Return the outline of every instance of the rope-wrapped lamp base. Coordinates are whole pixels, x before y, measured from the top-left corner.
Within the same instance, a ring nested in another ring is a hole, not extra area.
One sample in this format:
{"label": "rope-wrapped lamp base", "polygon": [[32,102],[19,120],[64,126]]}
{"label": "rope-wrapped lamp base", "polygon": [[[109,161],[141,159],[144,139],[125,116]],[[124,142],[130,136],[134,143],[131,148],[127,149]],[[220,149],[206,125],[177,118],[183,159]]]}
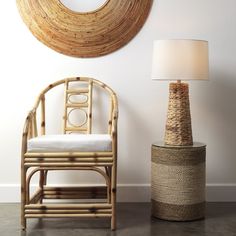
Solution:
{"label": "rope-wrapped lamp base", "polygon": [[179,82],[175,83],[170,83],[169,88],[169,101],[167,117],[165,136],[165,144],[172,145],[192,145],[193,143],[192,135],[191,120],[189,100],[189,91],[187,83],[182,83]]}

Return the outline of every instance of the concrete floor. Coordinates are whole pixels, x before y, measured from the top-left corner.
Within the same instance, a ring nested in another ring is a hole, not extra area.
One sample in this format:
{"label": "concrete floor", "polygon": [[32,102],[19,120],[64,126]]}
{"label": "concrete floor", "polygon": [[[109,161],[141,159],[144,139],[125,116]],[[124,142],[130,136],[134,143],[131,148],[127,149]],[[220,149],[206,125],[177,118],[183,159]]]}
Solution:
{"label": "concrete floor", "polygon": [[19,204],[0,204],[0,236],[76,236],[111,236],[167,236],[190,236],[236,236],[236,203],[207,203],[206,219],[192,222],[170,222],[157,219],[150,217],[150,204],[146,203],[119,203],[117,208],[118,210],[118,228],[116,232],[109,231],[110,223],[108,219],[42,219],[44,220],[32,219],[28,219],[28,228],[26,232],[20,230],[19,220],[20,208]]}

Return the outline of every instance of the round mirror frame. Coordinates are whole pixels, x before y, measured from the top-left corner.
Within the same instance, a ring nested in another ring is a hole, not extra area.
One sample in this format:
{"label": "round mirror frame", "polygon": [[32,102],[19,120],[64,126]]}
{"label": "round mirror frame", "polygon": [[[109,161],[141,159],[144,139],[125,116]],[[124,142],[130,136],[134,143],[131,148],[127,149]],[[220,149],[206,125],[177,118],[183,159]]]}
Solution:
{"label": "round mirror frame", "polygon": [[44,44],[58,52],[66,55],[83,58],[96,57],[105,55],[115,51],[125,45],[137,34],[144,24],[150,11],[153,0],[109,0],[101,7],[94,11],[85,13],[80,13],[73,11],[66,7],[58,0],[16,0],[19,11],[23,20],[35,37]]}

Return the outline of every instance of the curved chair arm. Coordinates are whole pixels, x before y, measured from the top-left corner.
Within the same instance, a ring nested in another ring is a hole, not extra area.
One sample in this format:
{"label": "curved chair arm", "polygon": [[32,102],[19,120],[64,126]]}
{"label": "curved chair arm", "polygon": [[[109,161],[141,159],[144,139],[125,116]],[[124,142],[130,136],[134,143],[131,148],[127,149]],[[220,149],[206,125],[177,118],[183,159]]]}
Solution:
{"label": "curved chair arm", "polygon": [[36,135],[37,131],[37,127],[35,127],[36,111],[35,109],[32,109],[28,114],[25,121],[23,131],[23,137],[31,138],[38,135]]}
{"label": "curved chair arm", "polygon": [[45,94],[50,90],[55,87],[59,85],[64,84],[68,81],[72,82],[75,81],[84,81],[88,82],[92,80],[94,84],[98,85],[104,89],[110,94],[111,98],[111,111],[110,115],[108,133],[114,138],[117,134],[117,130],[118,108],[118,104],[116,95],[114,91],[108,86],[101,82],[100,81],[89,78],[83,77],[74,77],[76,78],[71,78],[60,80],[51,84],[44,89],[39,95],[36,100],[35,104],[33,108],[29,113],[26,119],[23,135],[23,141],[25,140],[24,146],[28,145],[27,144],[27,140],[30,138],[39,136],[38,135],[36,113],[41,106],[41,120],[39,117],[40,131],[40,135],[45,135],[46,132],[45,127],[46,126],[45,122]]}
{"label": "curved chair arm", "polygon": [[22,150],[21,148],[22,157],[23,159],[25,152],[26,154],[27,148],[27,143],[28,139],[33,137],[36,136],[37,136],[37,132],[36,117],[36,111],[37,110],[33,109],[28,114],[25,121],[23,130],[22,139]]}
{"label": "curved chair arm", "polygon": [[117,127],[118,113],[118,109],[114,109],[113,111],[112,118],[112,123],[111,134],[112,136],[117,135]]}
{"label": "curved chair arm", "polygon": [[112,119],[111,136],[112,138],[112,148],[114,155],[114,160],[118,159],[117,158],[117,127],[118,113],[118,109],[115,109],[113,110]]}

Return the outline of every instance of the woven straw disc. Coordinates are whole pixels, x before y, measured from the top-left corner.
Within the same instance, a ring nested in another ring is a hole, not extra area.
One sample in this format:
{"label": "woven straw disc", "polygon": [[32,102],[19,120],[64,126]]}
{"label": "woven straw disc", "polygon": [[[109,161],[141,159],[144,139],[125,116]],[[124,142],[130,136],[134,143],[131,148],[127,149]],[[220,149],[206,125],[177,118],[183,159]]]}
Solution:
{"label": "woven straw disc", "polygon": [[101,7],[94,11],[86,13],[80,13],[72,11],[66,7],[58,0],[17,0],[18,9],[24,21],[35,37],[49,47],[63,54],[78,57],[95,57],[105,55],[114,51],[120,48],[129,42],[138,32],[144,24],[150,10],[152,4],[152,0],[109,0]]}

